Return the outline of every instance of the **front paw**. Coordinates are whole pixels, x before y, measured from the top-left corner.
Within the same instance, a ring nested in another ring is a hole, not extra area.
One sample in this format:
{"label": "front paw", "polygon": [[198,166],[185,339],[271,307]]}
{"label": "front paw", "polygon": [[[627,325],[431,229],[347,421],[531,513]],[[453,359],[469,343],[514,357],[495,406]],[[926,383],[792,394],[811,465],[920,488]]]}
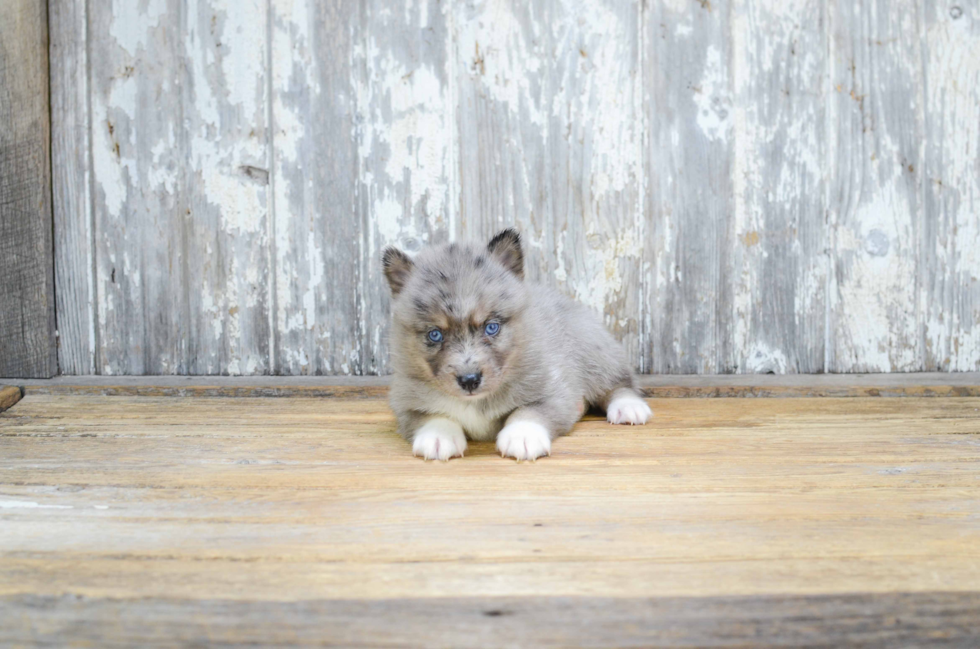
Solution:
{"label": "front paw", "polygon": [[462,457],[467,447],[466,437],[460,425],[453,421],[441,418],[428,421],[415,432],[413,439],[413,454],[427,460],[431,459],[445,461],[453,457]]}
{"label": "front paw", "polygon": [[626,394],[615,398],[610,402],[607,408],[607,422],[614,424],[620,424],[641,425],[646,423],[652,414],[652,411],[644,400],[635,394]]}
{"label": "front paw", "polygon": [[497,436],[497,447],[502,456],[514,458],[518,460],[534,460],[539,457],[551,454],[551,438],[547,429],[540,424],[530,421],[516,421],[504,427]]}

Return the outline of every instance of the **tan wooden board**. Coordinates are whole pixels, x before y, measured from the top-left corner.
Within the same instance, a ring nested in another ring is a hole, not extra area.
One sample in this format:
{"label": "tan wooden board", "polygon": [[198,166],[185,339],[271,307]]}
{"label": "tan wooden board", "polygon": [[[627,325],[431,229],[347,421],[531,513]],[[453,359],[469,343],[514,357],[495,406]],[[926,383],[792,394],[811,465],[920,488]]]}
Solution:
{"label": "tan wooden board", "polygon": [[166,638],[207,638],[216,643],[471,646],[538,644],[649,645],[657,638],[690,644],[758,644],[856,640],[884,643],[943,639],[968,646],[980,631],[980,398],[650,399],[656,417],[644,427],[614,427],[593,415],[555,443],[552,457],[522,465],[497,456],[491,444],[472,444],[464,459],[432,464],[411,457],[383,400],[64,396],[29,394],[0,419],[0,644],[64,641],[71,633],[97,644],[166,644]]}

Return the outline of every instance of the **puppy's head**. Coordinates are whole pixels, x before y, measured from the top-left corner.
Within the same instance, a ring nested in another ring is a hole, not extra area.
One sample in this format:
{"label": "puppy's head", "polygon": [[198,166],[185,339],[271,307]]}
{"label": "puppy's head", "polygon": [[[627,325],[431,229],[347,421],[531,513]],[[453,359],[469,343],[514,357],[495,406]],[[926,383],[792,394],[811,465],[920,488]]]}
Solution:
{"label": "puppy's head", "polygon": [[433,385],[448,395],[465,399],[476,399],[492,393],[503,384],[523,346],[522,316],[528,299],[523,278],[524,261],[519,233],[509,228],[497,234],[486,247],[456,244],[447,244],[425,249],[413,259],[394,248],[385,249],[383,257],[384,272],[393,296],[392,354],[396,370]]}

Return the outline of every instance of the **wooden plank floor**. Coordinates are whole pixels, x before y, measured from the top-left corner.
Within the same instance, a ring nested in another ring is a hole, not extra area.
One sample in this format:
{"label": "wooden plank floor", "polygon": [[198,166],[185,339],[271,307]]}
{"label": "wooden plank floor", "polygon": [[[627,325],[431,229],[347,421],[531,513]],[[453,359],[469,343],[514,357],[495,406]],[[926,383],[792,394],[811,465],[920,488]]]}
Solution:
{"label": "wooden plank floor", "polygon": [[473,444],[463,460],[427,464],[411,456],[383,399],[107,397],[29,394],[0,417],[0,645],[171,646],[175,644],[381,646],[623,646],[908,645],[980,646],[980,398],[651,399],[656,417],[644,427],[613,427],[593,416],[555,444],[552,457],[524,465],[499,458],[491,444]]}

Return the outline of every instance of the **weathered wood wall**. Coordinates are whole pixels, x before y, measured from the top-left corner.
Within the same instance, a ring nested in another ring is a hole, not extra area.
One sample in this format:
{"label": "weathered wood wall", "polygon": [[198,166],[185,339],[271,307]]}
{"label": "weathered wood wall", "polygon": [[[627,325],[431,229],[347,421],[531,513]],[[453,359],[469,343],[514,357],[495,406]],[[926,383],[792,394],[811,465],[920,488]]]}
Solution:
{"label": "weathered wood wall", "polygon": [[0,377],[52,377],[57,371],[52,233],[47,11],[45,0],[4,0],[0,6]]}
{"label": "weathered wood wall", "polygon": [[530,277],[554,283],[601,312],[645,373],[980,370],[980,2],[921,0],[495,0],[386,2],[382,0],[51,0],[56,255],[61,370],[70,374],[366,374],[387,372],[387,294],[378,266],[379,250],[391,243],[409,250],[446,239],[485,238],[504,225],[517,224],[527,236]]}

